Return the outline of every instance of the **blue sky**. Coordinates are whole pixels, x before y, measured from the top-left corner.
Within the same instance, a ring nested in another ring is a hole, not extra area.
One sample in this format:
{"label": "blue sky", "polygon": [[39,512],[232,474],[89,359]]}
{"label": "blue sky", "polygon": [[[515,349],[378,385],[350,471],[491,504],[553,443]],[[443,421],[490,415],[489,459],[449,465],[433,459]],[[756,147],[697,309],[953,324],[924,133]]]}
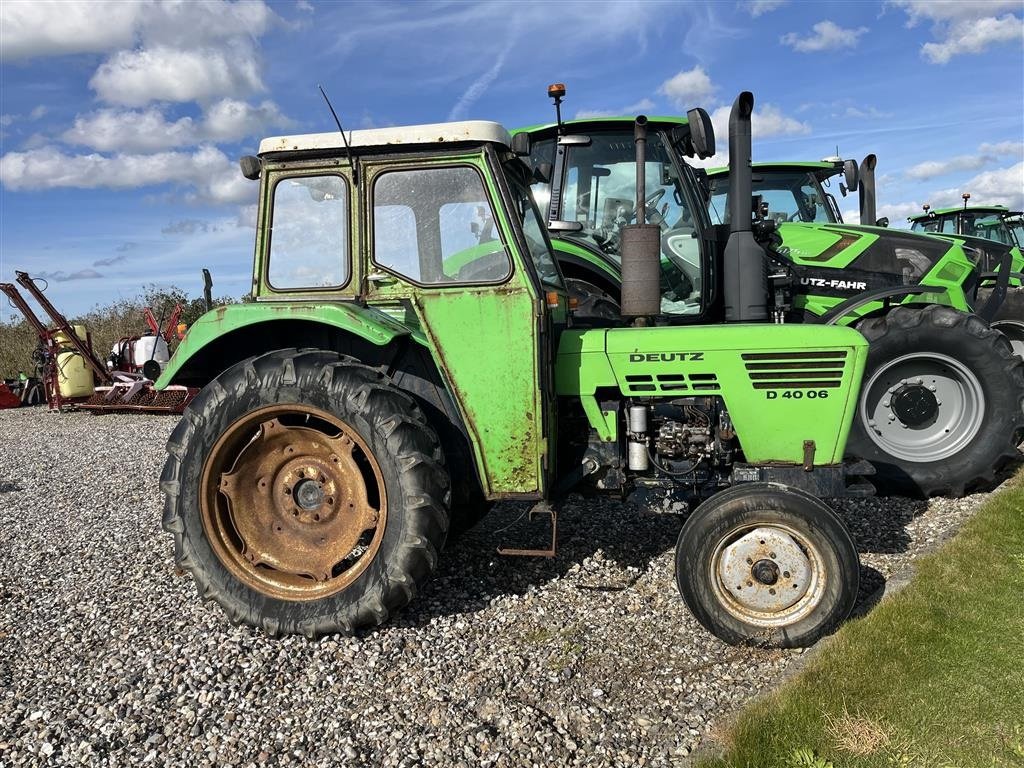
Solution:
{"label": "blue sky", "polygon": [[[49,276],[48,296],[70,314],[139,291],[143,285],[172,283],[198,295],[201,266],[213,270],[216,294],[242,295],[249,287],[256,185],[241,178],[236,158],[254,152],[261,136],[333,130],[333,123],[315,86],[324,83],[347,129],[465,119],[492,119],[511,127],[551,119],[546,84],[566,82],[565,115],[620,113],[677,114],[698,105],[712,113],[723,151],[728,105],[743,88],[755,92],[754,160],[816,159],[839,152],[844,158],[878,154],[879,212],[899,225],[923,203],[954,204],[966,190],[978,201],[1024,206],[1024,1],[981,2],[616,2],[362,3],[268,2],[61,2],[5,0],[0,5],[0,280],[11,280],[15,268]],[[845,213],[857,208],[852,197],[840,203]]]}

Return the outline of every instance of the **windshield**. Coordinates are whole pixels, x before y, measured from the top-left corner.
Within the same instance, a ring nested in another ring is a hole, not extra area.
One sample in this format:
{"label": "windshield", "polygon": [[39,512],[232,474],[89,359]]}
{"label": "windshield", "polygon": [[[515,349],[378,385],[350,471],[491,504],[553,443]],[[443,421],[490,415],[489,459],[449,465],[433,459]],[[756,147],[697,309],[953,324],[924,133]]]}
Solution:
{"label": "windshield", "polygon": [[522,177],[526,173],[519,160],[504,164],[510,189],[516,204],[519,221],[533,261],[542,282],[558,287],[564,285],[554,259],[549,241],[545,235],[543,220],[531,196],[529,188]]}
{"label": "windshield", "polygon": [[1024,249],[1024,218],[1019,214],[1015,216],[1004,216],[1004,221],[1014,239],[1017,246]]}
{"label": "windshield", "polygon": [[[795,171],[776,171],[755,169],[752,178],[752,194],[761,196],[762,202],[768,205],[767,217],[779,223],[797,222],[842,223],[833,209],[829,195],[823,190],[816,177],[812,173]],[[711,194],[709,213],[714,223],[724,224],[729,222],[728,198],[729,186],[729,174],[719,174],[709,179]]]}
{"label": "windshield", "polygon": [[965,210],[961,215],[962,223],[962,230],[961,234],[979,237],[996,241],[1011,246],[1016,244],[1012,234],[1004,222],[1002,214],[997,212],[985,213],[977,213]]}
{"label": "windshield", "polygon": [[[560,220],[580,223],[582,230],[563,235],[564,239],[574,241],[603,254],[613,262],[621,264],[621,234],[624,227],[636,223],[636,163],[634,131],[631,125],[620,130],[593,133],[590,144],[569,146],[561,200]],[[661,134],[651,131],[646,142],[645,184],[646,192],[645,221],[661,228],[661,274],[662,312],[666,314],[696,315],[701,311],[702,277],[701,243],[679,173]],[[534,185],[534,196],[544,206],[550,191],[548,184]]]}

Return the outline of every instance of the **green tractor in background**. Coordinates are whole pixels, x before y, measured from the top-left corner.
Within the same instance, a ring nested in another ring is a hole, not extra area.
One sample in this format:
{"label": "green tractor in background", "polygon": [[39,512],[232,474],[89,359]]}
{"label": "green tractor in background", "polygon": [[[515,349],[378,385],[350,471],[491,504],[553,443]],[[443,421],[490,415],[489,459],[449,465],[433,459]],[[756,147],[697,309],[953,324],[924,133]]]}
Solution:
{"label": "green tractor in background", "polygon": [[[1017,446],[1024,431],[1024,373],[1005,338],[982,319],[994,316],[1007,287],[1004,269],[1001,288],[976,308],[977,270],[959,243],[876,227],[848,226],[800,219],[779,224],[752,194],[750,126],[751,95],[743,94],[734,105],[730,122],[730,224],[712,221],[707,208],[707,182],[685,159],[711,156],[695,151],[694,135],[713,147],[712,127],[703,110],[691,110],[687,118],[649,118],[648,160],[640,174],[631,154],[632,118],[604,118],[561,122],[519,129],[531,138],[535,197],[546,214],[556,257],[578,301],[596,323],[613,322],[615,305],[625,297],[625,279],[621,269],[621,232],[642,210],[630,202],[641,178],[647,189],[642,215],[660,228],[660,321],[674,325],[728,321],[728,290],[739,291],[760,322],[811,324],[819,328],[839,324],[858,328],[871,342],[866,378],[848,446],[851,454],[872,461],[877,471],[873,481],[881,491],[916,495],[957,494],[991,482],[998,469],[1018,455]],[[560,111],[564,85],[548,90]],[[744,275],[741,285],[730,287],[725,273]],[[820,173],[805,173],[813,182]]]}
{"label": "green tractor in background", "polygon": [[[995,329],[1006,335],[1017,357],[1024,357],[1024,260],[1018,238],[1024,236],[1021,214],[996,206],[966,208],[967,193],[964,207],[931,212],[926,205],[924,215],[911,218],[913,232],[934,236],[961,245],[979,271],[974,304]],[[876,219],[876,192],[875,181],[876,155],[865,156],[859,167],[848,161],[754,163],[753,168],[753,191],[767,208],[767,215],[780,225],[790,222],[844,224],[837,201],[828,189],[834,176],[845,175],[845,182],[839,182],[839,192],[859,191],[860,221],[875,221],[877,226],[888,226],[888,219]],[[709,212],[714,223],[724,221],[728,210],[729,168],[708,170]],[[1001,285],[1000,276],[1007,269],[1006,286]]]}
{"label": "green tractor in background", "polygon": [[985,273],[986,285],[979,289],[979,296],[989,289],[1005,258],[1005,254],[1009,252],[1011,268],[1009,287],[1004,301],[991,324],[1006,335],[1018,356],[1024,357],[1024,242],[1024,213],[996,205],[985,206],[969,205],[970,193],[963,193],[963,207],[932,210],[926,203],[923,213],[908,219],[911,223],[911,231],[943,237],[960,239],[973,246],[980,255],[976,262]]}
{"label": "green tractor in background", "polygon": [[[265,139],[258,157],[242,158],[243,174],[260,182],[252,303],[218,307],[195,322],[155,386],[202,386],[170,438],[161,485],[166,500],[162,526],[173,535],[177,564],[193,576],[201,597],[217,601],[232,620],[260,627],[272,635],[298,633],[313,637],[382,623],[416,596],[437,565],[450,525],[462,515],[476,515],[492,500],[520,500],[555,516],[548,503],[572,488],[646,502],[671,498],[693,508],[680,533],[675,580],[698,621],[727,642],[772,646],[806,646],[835,628],[849,613],[857,596],[858,555],[846,527],[821,498],[872,491],[854,475],[871,468],[843,462],[868,350],[860,333],[837,325],[770,325],[741,301],[746,277],[728,260],[719,271],[728,322],[660,323],[658,225],[633,224],[620,229],[624,292],[617,327],[577,327],[542,218],[531,198],[528,136],[512,137],[496,123],[478,121]],[[637,119],[628,138],[642,168],[646,126]]]}

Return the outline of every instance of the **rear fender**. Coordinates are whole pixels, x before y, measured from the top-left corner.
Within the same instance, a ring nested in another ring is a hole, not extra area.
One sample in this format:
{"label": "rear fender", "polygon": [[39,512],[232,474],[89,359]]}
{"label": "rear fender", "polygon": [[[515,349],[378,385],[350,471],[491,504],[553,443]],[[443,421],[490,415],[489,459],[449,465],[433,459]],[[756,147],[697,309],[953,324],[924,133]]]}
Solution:
{"label": "rear fender", "polygon": [[368,364],[387,359],[386,351],[400,339],[411,338],[423,344],[423,334],[378,310],[346,303],[271,303],[267,302],[221,306],[203,315],[190,328],[155,385],[158,390],[173,384],[203,386],[221,372],[247,357],[278,348],[295,347],[318,347],[355,355]]}

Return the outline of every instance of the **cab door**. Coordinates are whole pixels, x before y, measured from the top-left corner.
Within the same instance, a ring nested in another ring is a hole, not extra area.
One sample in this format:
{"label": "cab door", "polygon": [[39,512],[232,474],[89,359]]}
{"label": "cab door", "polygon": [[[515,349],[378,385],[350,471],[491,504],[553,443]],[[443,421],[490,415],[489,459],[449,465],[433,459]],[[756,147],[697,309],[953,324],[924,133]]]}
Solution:
{"label": "cab door", "polygon": [[481,152],[462,156],[414,161],[382,161],[365,164],[364,213],[366,219],[367,301],[376,306],[405,313],[405,321],[418,326],[467,427],[484,490],[489,498],[541,498],[545,491],[545,399],[542,392],[540,323],[545,309],[528,261],[520,250],[518,224],[507,217],[498,186]]}

